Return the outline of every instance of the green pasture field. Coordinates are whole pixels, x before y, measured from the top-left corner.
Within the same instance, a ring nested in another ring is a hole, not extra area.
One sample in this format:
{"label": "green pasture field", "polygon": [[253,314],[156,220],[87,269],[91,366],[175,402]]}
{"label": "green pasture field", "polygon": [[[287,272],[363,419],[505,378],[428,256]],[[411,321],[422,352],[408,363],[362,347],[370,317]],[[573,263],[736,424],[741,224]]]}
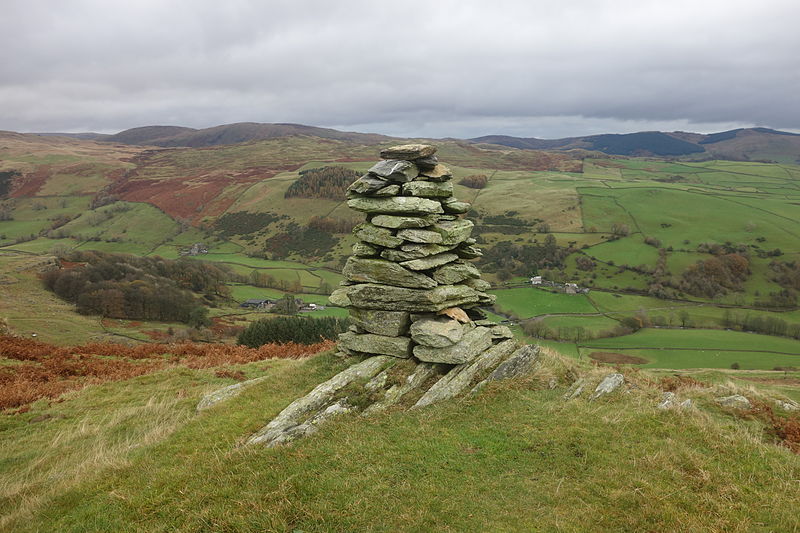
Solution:
{"label": "green pasture field", "polygon": [[649,265],[654,265],[658,259],[658,252],[656,248],[645,244],[641,235],[634,235],[627,237],[596,245],[585,251],[586,254],[597,259],[607,263],[611,261],[617,266],[625,264],[632,266],[637,266],[642,264]]}
{"label": "green pasture field", "polygon": [[594,340],[584,343],[583,347],[592,348],[640,349],[652,348],[661,349],[722,350],[743,350],[761,352],[773,352],[800,356],[800,341],[787,338],[741,332],[721,330],[675,329],[646,328],[630,335],[619,337]]}
{"label": "green pasture field", "polygon": [[[161,244],[167,238],[178,233],[179,227],[175,221],[156,207],[143,203],[118,202],[92,211],[86,211],[77,218],[63,226],[59,229],[70,236],[83,240],[98,238],[105,240],[118,239],[123,242],[137,244],[152,249]],[[124,211],[116,211],[116,209],[127,209]]]}
{"label": "green pasture field", "polygon": [[558,334],[560,330],[566,334],[577,328],[584,328],[587,334],[591,336],[596,336],[606,334],[619,325],[619,321],[603,316],[550,316],[539,320],[545,325],[554,333]]}
{"label": "green pasture field", "polygon": [[497,296],[496,308],[512,314],[520,318],[529,318],[546,314],[557,313],[594,313],[598,312],[585,295],[581,294],[570,295],[562,293],[556,293],[532,287],[492,290],[488,292]]}
{"label": "green pasture field", "polygon": [[773,354],[755,351],[731,351],[710,349],[702,350],[678,350],[666,348],[662,349],[604,349],[588,348],[580,347],[581,357],[587,357],[594,351],[612,351],[619,350],[625,355],[636,356],[647,360],[647,364],[635,365],[646,368],[681,369],[706,368],[716,368],[725,369],[737,363],[742,370],[756,369],[769,370],[778,367],[800,367],[800,356],[794,355]]}
{"label": "green pasture field", "polygon": [[693,305],[691,302],[679,302],[667,300],[663,300],[651,297],[623,294],[593,290],[588,295],[589,300],[601,311],[606,312],[628,312],[632,313],[642,310],[657,310],[677,308]]}

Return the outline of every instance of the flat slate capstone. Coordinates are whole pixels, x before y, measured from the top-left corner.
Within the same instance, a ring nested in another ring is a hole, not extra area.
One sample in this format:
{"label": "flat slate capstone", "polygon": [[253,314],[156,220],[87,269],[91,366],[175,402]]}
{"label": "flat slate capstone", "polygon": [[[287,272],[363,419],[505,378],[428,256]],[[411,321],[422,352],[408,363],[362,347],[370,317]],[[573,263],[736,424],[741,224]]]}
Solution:
{"label": "flat slate capstone", "polygon": [[376,355],[406,358],[411,356],[431,364],[464,365],[493,347],[509,340],[511,330],[484,319],[486,315],[477,306],[491,304],[494,297],[488,294],[489,284],[480,278],[480,270],[466,261],[482,255],[471,236],[474,223],[460,217],[470,209],[470,205],[453,198],[452,172],[437,160],[435,147],[423,144],[409,144],[382,149],[380,161],[348,187],[348,207],[366,214],[366,220],[352,231],[358,240],[342,271],[345,279],[329,298],[331,304],[350,309],[351,330],[339,336],[339,347],[343,352],[358,355]]}

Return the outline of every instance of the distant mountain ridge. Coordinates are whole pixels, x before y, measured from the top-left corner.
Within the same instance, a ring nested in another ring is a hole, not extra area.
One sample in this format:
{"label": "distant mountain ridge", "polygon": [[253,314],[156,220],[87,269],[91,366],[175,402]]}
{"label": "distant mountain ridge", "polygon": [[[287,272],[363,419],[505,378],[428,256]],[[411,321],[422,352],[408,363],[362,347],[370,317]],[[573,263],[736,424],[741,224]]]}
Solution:
{"label": "distant mountain ridge", "polygon": [[505,146],[519,149],[536,150],[559,150],[582,149],[602,152],[610,155],[675,157],[680,156],[704,156],[741,160],[767,160],[788,163],[800,162],[800,134],[759,127],[754,128],[742,128],[709,134],[702,134],[682,132],[662,132],[654,131],[625,134],[605,134],[549,140],[534,138],[526,138],[502,135],[489,135],[468,139],[472,142]]}
{"label": "distant mountain ridge", "polygon": [[336,140],[373,144],[393,139],[385,135],[350,132],[344,132],[333,129],[286,123],[261,123],[243,122],[201,129],[173,126],[148,126],[129,129],[102,139],[104,141],[138,145],[149,145],[167,147],[203,147],[234,144],[295,135],[303,135]]}
{"label": "distant mountain ridge", "polygon": [[[557,139],[528,138],[503,135],[489,135],[468,139],[471,143],[504,146],[525,150],[542,150],[561,151],[578,149],[601,152],[609,155],[671,157],[698,159],[714,158],[736,160],[766,161],[784,163],[800,163],[800,134],[761,127],[728,130],[710,134],[650,131],[622,134],[603,134]],[[59,136],[140,146],[183,147],[206,147],[244,143],[297,135],[364,144],[369,145],[401,139],[374,133],[345,132],[334,129],[288,123],[265,123],[243,122],[200,129],[178,126],[146,126],[128,129],[113,135],[94,133],[38,133],[44,136]]]}

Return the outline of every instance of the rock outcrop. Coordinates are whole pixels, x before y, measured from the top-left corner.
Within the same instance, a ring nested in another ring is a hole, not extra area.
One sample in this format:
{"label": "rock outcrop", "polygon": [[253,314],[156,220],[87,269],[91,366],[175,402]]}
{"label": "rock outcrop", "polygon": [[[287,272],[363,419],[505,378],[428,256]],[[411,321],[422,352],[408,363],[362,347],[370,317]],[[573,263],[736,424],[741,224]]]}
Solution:
{"label": "rock outcrop", "polygon": [[343,269],[344,281],[330,296],[330,304],[349,309],[351,328],[339,337],[338,347],[340,355],[362,360],[291,404],[248,442],[272,446],[283,444],[315,430],[321,422],[339,413],[358,411],[368,415],[400,403],[419,408],[481,388],[487,383],[531,371],[538,357],[538,349],[518,346],[509,328],[489,321],[480,307],[494,303],[494,297],[486,292],[489,287],[470,260],[482,256],[470,235],[474,224],[461,216],[471,207],[453,197],[452,172],[437,160],[435,146],[411,144],[384,149],[381,159],[347,189],[348,207],[366,214],[366,220],[353,230],[358,240]]}

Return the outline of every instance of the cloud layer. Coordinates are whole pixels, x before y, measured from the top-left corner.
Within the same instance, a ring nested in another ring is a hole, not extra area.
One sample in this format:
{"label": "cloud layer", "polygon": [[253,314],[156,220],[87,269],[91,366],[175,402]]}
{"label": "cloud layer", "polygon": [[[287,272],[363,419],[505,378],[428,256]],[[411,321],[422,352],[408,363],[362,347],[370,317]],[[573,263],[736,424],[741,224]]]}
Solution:
{"label": "cloud layer", "polygon": [[0,129],[23,131],[115,131],[140,125],[167,124],[201,127],[240,121],[301,123],[408,136],[461,137],[498,133],[549,138],[600,132],[654,129],[718,130],[747,124],[800,130],[800,109],[796,97],[800,82],[800,34],[796,29],[800,6],[795,0],[725,1],[574,0],[570,2],[497,0],[493,2],[453,1],[272,0],[268,2],[236,0],[140,0],[136,2],[6,0],[0,24],[0,45],[6,52],[0,75]]}

